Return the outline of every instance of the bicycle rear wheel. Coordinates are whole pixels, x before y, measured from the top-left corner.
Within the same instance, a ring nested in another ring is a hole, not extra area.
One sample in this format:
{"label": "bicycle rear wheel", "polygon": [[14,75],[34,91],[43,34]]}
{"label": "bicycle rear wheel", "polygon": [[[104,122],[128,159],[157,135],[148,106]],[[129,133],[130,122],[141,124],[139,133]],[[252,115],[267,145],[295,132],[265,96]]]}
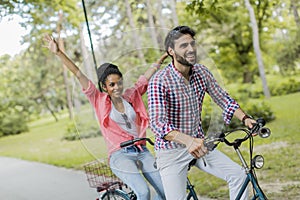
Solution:
{"label": "bicycle rear wheel", "polygon": [[101,200],[131,200],[131,199],[127,193],[121,190],[117,189],[115,190],[108,191],[103,194],[101,198]]}

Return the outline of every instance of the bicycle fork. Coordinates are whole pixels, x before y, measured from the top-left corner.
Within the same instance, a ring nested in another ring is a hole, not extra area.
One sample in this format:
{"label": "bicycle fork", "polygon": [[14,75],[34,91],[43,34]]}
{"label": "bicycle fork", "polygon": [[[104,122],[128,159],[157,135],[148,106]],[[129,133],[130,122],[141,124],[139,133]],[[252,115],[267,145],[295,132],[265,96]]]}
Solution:
{"label": "bicycle fork", "polygon": [[260,188],[254,175],[253,174],[252,169],[249,168],[239,149],[240,148],[235,148],[235,150],[239,158],[242,163],[242,165],[246,172],[247,177],[242,186],[236,198],[236,200],[240,200],[242,196],[246,190],[249,183],[250,181],[252,185],[254,190],[255,190],[254,197],[253,195],[252,200],[254,200],[258,198],[260,200],[267,200],[267,199],[264,194]]}

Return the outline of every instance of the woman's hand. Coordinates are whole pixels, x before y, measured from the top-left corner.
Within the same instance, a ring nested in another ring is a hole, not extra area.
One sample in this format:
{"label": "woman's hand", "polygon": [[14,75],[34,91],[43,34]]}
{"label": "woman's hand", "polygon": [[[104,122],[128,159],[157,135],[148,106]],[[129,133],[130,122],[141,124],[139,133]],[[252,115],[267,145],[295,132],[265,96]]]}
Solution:
{"label": "woman's hand", "polygon": [[169,55],[165,52],[156,62],[152,64],[152,66],[155,70],[159,70],[161,66],[161,65],[163,62],[168,56]]}
{"label": "woman's hand", "polygon": [[61,51],[60,50],[58,46],[58,44],[55,39],[51,36],[47,34],[47,35],[44,36],[44,41],[48,43],[46,46],[52,53],[57,54]]}
{"label": "woman's hand", "polygon": [[147,80],[151,80],[150,79],[155,72],[160,69],[160,67],[162,63],[168,55],[169,54],[165,53],[154,63],[152,63],[151,67],[149,67],[147,71],[144,73],[144,77],[145,76]]}
{"label": "woman's hand", "polygon": [[163,62],[168,56],[167,52],[165,52],[160,58],[159,60],[158,58],[157,64],[162,64]]}

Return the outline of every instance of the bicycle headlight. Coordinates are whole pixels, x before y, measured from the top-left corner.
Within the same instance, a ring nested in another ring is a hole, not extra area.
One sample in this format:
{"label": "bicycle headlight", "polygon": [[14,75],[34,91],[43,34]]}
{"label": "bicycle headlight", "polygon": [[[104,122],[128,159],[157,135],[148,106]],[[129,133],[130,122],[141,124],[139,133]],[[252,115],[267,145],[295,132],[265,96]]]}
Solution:
{"label": "bicycle headlight", "polygon": [[262,168],[264,164],[264,160],[263,156],[259,155],[256,155],[252,160],[252,166],[258,169]]}

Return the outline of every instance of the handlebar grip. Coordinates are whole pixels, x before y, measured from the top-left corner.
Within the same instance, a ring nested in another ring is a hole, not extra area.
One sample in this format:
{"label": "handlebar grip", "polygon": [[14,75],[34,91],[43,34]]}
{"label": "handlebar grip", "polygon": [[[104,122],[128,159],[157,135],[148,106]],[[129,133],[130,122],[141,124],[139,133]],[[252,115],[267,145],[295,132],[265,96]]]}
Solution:
{"label": "handlebar grip", "polygon": [[204,145],[208,150],[209,151],[213,151],[217,146],[219,144],[215,142],[219,142],[224,141],[225,137],[225,134],[222,132],[218,132],[220,133],[214,133],[209,137],[205,138],[203,143]]}
{"label": "handlebar grip", "polygon": [[144,141],[142,140],[146,141],[153,146],[154,144],[154,143],[151,139],[147,138],[137,138],[130,140],[120,143],[120,146],[121,148],[126,147],[132,145],[133,145],[137,142],[140,141]]}
{"label": "handlebar grip", "polygon": [[122,148],[128,146],[133,145],[135,141],[134,140],[130,140],[128,141],[127,141],[120,143],[120,147]]}
{"label": "handlebar grip", "polygon": [[151,139],[147,138],[147,142],[153,146],[154,146],[154,143]]}
{"label": "handlebar grip", "polygon": [[260,127],[263,127],[266,123],[264,119],[263,118],[259,118],[256,120]]}
{"label": "handlebar grip", "polygon": [[258,132],[266,123],[264,119],[263,118],[259,118],[257,119],[255,124],[253,124],[253,126],[250,131],[252,133]]}

